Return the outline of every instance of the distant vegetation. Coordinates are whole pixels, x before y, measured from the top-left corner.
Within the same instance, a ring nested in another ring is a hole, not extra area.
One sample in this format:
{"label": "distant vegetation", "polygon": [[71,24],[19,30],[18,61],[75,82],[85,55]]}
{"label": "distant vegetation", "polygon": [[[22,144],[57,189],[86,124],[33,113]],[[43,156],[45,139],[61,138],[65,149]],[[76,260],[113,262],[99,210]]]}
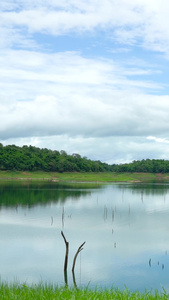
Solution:
{"label": "distant vegetation", "polygon": [[0,170],[5,170],[28,171],[35,171],[58,172],[103,172],[112,171],[112,167],[108,164],[97,161],[93,161],[85,157],[81,157],[80,155],[75,153],[69,156],[64,150],[58,151],[53,151],[45,148],[41,149],[37,147],[31,146],[26,146],[20,147],[13,145],[4,146],[0,143]]}
{"label": "distant vegetation", "polygon": [[59,151],[55,150],[53,151],[46,148],[41,149],[37,147],[24,145],[23,147],[19,147],[14,145],[3,146],[0,142],[0,170],[3,171],[7,170],[18,171],[32,171],[61,172],[115,172],[119,173],[123,172],[127,172],[134,173],[132,172],[155,173],[169,173],[169,161],[160,159],[149,159],[138,161],[134,161],[130,163],[120,164],[114,164],[110,165],[106,163],[102,163],[100,160],[95,161],[91,160],[86,157],[82,157],[76,153],[69,155],[63,150]]}
{"label": "distant vegetation", "polygon": [[129,163],[118,165],[113,165],[112,168],[114,172],[135,172],[154,173],[169,173],[169,161],[167,160],[159,159],[155,159],[149,160],[151,159],[145,159],[147,160],[135,161],[131,162],[133,163]]}

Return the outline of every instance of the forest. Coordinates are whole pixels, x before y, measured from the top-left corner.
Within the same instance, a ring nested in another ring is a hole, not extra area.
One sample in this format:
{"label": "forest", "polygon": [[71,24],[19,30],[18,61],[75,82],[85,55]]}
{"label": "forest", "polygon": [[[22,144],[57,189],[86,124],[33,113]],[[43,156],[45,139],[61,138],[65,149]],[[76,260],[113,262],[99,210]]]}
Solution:
{"label": "forest", "polygon": [[55,150],[53,151],[46,148],[41,149],[37,147],[24,145],[25,146],[21,147],[15,145],[11,145],[3,146],[0,142],[0,170],[27,171],[35,171],[42,170],[48,172],[104,172],[111,171],[111,166],[105,163],[98,161],[93,161],[85,157],[81,157],[80,155],[75,153],[69,156],[64,150],[59,151]]}
{"label": "forest", "polygon": [[25,145],[21,147],[15,145],[11,145],[3,146],[0,142],[0,170],[3,171],[7,170],[20,171],[35,171],[42,170],[48,172],[119,172],[127,172],[162,173],[169,173],[169,161],[162,159],[150,159],[136,160],[130,163],[120,164],[111,164],[104,163],[98,160],[96,161],[91,160],[86,157],[82,157],[78,154],[74,153],[71,155],[67,154],[67,152],[63,150],[59,151],[55,150],[50,150],[46,148],[41,149],[37,147],[33,146],[29,146]]}

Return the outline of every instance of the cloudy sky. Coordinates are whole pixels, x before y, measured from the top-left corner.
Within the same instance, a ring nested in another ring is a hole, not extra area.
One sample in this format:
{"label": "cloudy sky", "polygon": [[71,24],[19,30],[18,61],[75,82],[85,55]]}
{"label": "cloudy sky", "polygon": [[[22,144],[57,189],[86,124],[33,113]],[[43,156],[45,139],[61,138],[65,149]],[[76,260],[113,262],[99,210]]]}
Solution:
{"label": "cloudy sky", "polygon": [[49,0],[1,0],[0,6],[0,141],[3,145],[14,144],[20,146],[29,144],[42,148],[48,148],[54,150],[64,150],[69,154],[76,153],[94,160],[99,160],[109,163],[120,163],[149,158],[158,158],[169,159],[169,88],[168,77],[169,55],[169,0]]}

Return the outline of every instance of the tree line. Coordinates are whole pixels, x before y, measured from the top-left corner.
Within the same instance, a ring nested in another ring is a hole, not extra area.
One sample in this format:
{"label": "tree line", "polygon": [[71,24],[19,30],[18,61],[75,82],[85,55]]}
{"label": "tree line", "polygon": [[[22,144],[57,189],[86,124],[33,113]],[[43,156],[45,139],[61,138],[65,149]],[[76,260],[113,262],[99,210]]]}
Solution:
{"label": "tree line", "polygon": [[80,155],[75,153],[69,156],[64,150],[59,151],[55,150],[53,151],[46,148],[41,149],[37,147],[24,145],[25,146],[21,147],[15,145],[11,145],[3,146],[0,142],[0,170],[7,170],[30,171],[35,171],[42,170],[48,172],[104,172],[111,171],[111,166],[107,164],[100,161],[93,161],[85,157],[81,157]]}
{"label": "tree line", "polygon": [[130,163],[120,164],[114,164],[110,165],[102,162],[98,160],[96,161],[91,160],[86,157],[81,157],[79,154],[75,153],[71,155],[67,154],[64,150],[59,151],[55,150],[50,150],[46,148],[41,149],[37,147],[33,146],[29,146],[25,145],[21,147],[15,145],[11,145],[3,146],[0,142],[0,170],[32,171],[36,171],[40,170],[48,172],[119,172],[132,172],[169,173],[169,161],[161,159],[146,159],[134,161]]}
{"label": "tree line", "polygon": [[144,159],[139,161],[139,160],[128,163],[117,165],[113,165],[112,168],[114,172],[134,172],[153,173],[169,173],[169,162],[168,160],[160,159]]}

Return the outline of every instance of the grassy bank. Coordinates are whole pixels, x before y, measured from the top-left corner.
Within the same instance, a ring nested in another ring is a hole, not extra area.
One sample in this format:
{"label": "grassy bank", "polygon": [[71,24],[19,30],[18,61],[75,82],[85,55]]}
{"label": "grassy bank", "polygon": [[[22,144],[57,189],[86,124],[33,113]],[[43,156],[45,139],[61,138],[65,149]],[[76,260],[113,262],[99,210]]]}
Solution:
{"label": "grassy bank", "polygon": [[165,174],[143,173],[115,173],[111,172],[95,173],[67,173],[45,172],[41,171],[33,172],[9,171],[0,171],[0,180],[10,179],[21,180],[50,180],[70,182],[70,181],[85,182],[136,182],[134,181],[143,182],[165,182],[169,182],[169,174]]}
{"label": "grassy bank", "polygon": [[169,299],[169,295],[164,291],[160,293],[156,291],[154,292],[147,292],[142,293],[136,292],[131,292],[126,289],[122,291],[118,289],[110,289],[100,290],[94,289],[96,290],[83,289],[79,290],[66,288],[47,286],[40,285],[36,286],[28,287],[25,285],[19,285],[13,284],[15,285],[0,284],[0,299],[10,300],[28,300],[45,299],[52,300],[56,299],[59,300],[63,299],[82,300],[105,300],[110,299],[118,300],[116,299],[126,300],[135,299],[139,300],[164,299]]}

